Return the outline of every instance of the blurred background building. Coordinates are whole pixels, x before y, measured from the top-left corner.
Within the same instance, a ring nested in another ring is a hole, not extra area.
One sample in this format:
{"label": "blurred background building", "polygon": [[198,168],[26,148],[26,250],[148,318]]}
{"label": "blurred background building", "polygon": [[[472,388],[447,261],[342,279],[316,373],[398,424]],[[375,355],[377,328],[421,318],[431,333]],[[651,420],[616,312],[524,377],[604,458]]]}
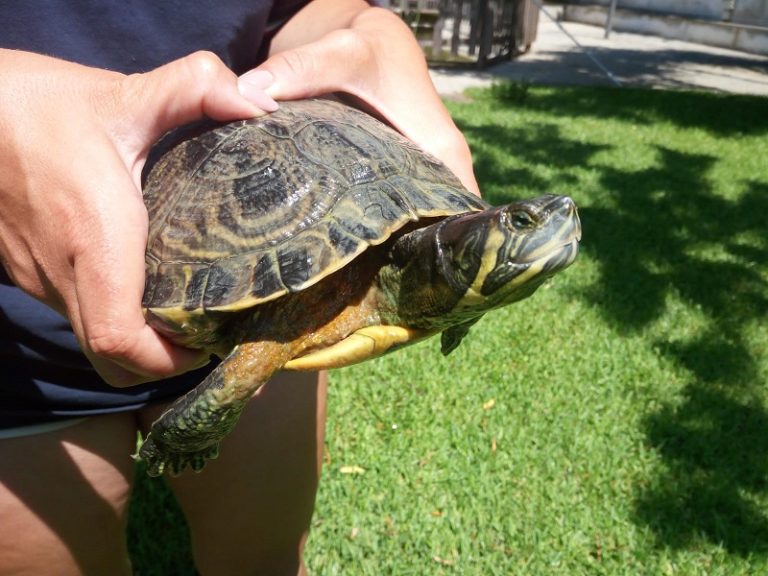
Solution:
{"label": "blurred background building", "polygon": [[409,24],[422,45],[429,61],[445,65],[456,64],[473,64],[481,66],[503,59],[508,59],[529,49],[535,39],[538,22],[539,12],[534,0],[391,0],[380,3],[395,11]]}

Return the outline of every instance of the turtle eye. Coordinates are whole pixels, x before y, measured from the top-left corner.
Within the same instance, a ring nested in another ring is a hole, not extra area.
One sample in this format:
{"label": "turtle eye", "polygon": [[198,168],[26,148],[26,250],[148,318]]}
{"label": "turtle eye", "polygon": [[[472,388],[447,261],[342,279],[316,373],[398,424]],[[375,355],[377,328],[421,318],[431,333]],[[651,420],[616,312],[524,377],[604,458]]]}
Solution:
{"label": "turtle eye", "polygon": [[521,230],[529,230],[535,226],[536,222],[531,214],[524,210],[515,210],[509,214],[508,221],[514,229]]}

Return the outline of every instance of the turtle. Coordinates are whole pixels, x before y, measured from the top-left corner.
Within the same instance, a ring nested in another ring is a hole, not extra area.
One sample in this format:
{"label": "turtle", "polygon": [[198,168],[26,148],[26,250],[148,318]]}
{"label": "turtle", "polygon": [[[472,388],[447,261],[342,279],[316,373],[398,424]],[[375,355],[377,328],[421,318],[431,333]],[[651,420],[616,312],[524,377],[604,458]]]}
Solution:
{"label": "turtle", "polygon": [[336,368],[367,360],[441,333],[442,354],[453,351],[484,313],[530,296],[545,280],[575,261],[582,232],[575,203],[567,196],[548,194],[495,207],[468,191],[444,164],[368,113],[331,98],[282,102],[278,110],[265,116],[217,125],[167,150],[147,175],[142,192],[150,221],[146,255],[146,279],[143,304],[146,320],[153,328],[177,344],[210,352],[223,360],[200,384],[178,399],[154,423],[135,456],[146,462],[149,475],[178,474],[188,467],[197,471],[218,454],[220,441],[232,430],[252,395],[279,370],[315,370]]}

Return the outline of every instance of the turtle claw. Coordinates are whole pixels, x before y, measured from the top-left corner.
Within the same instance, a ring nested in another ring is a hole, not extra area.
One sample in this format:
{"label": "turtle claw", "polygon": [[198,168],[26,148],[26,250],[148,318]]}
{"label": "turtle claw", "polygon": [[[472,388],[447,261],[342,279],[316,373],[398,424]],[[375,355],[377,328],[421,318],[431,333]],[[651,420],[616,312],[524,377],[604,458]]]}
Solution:
{"label": "turtle claw", "polygon": [[159,448],[150,434],[143,443],[134,459],[145,462],[148,476],[157,477],[167,472],[173,477],[179,476],[188,466],[196,473],[201,471],[205,466],[208,460],[216,459],[219,454],[219,446],[216,444],[194,452],[169,452]]}

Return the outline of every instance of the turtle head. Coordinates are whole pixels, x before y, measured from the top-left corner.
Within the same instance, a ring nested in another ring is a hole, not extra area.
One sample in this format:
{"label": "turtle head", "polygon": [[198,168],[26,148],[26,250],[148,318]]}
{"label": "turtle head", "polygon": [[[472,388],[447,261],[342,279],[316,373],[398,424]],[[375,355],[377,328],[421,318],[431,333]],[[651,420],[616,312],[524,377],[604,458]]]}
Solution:
{"label": "turtle head", "polygon": [[440,273],[456,294],[462,294],[456,308],[481,312],[518,301],[532,294],[544,281],[572,263],[576,257],[581,236],[581,227],[575,204],[570,198],[563,196],[547,195],[445,220],[438,235]]}

